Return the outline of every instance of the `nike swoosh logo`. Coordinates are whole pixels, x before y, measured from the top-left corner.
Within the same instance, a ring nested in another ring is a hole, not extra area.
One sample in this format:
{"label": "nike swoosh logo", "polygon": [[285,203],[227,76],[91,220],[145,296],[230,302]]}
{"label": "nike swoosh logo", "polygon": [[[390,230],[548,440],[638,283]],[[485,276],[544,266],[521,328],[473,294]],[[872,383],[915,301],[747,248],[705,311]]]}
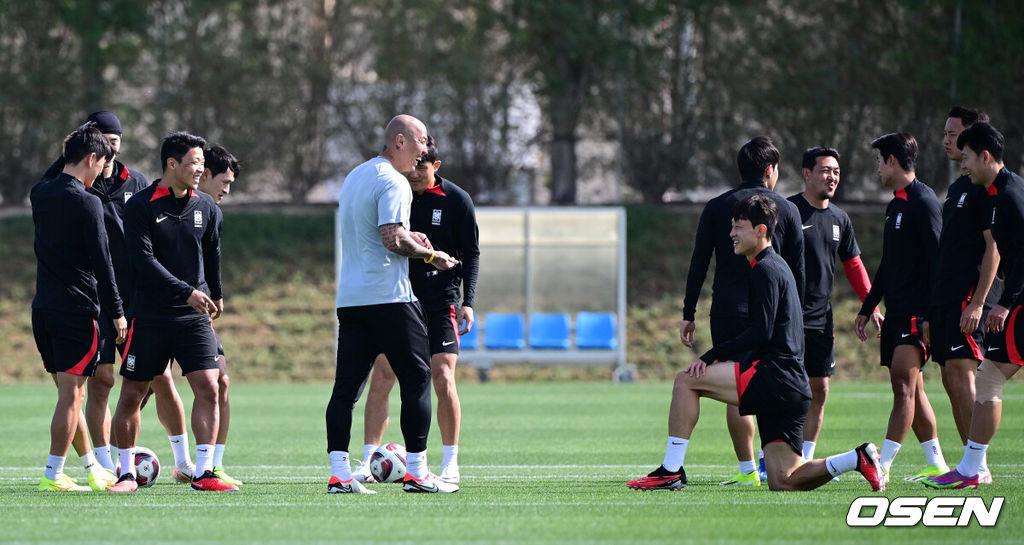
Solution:
{"label": "nike swoosh logo", "polygon": [[995,351],[998,349],[995,347],[986,347],[986,351]]}
{"label": "nike swoosh logo", "polygon": [[671,442],[671,444],[676,445],[681,445],[685,443],[680,442]]}
{"label": "nike swoosh logo", "polygon": [[455,343],[455,341],[449,341],[447,342],[442,342],[442,346],[447,346],[451,345]]}
{"label": "nike swoosh logo", "polygon": [[951,350],[954,351],[964,347],[966,345],[957,345],[959,346],[955,346],[951,347]]}
{"label": "nike swoosh logo", "polygon": [[813,227],[813,223],[812,225],[802,225],[802,229],[805,230],[810,228]]}
{"label": "nike swoosh logo", "polygon": [[155,220],[157,224],[165,220],[169,216],[160,216]]}
{"label": "nike swoosh logo", "polygon": [[974,450],[984,450],[980,448],[976,448],[972,446],[968,446],[969,449]]}
{"label": "nike swoosh logo", "polygon": [[905,338],[910,336],[912,334],[906,333],[905,334],[901,334],[901,338]]}

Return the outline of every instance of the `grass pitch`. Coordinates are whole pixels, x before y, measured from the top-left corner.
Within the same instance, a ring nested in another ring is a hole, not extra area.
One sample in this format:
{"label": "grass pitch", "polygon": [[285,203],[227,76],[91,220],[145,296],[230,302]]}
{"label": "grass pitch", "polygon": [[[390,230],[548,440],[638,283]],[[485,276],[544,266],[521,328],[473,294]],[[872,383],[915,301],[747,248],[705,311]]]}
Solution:
{"label": "grass pitch", "polygon": [[[807,493],[771,493],[765,488],[729,489],[716,484],[737,471],[720,404],[707,401],[687,455],[690,485],[680,492],[638,492],[627,489],[624,482],[657,467],[663,454],[670,383],[583,383],[466,384],[460,388],[464,416],[461,443],[462,491],[453,495],[411,495],[390,484],[372,485],[378,496],[326,495],[325,490],[329,469],[325,448],[324,415],[330,385],[233,385],[233,419],[225,467],[247,483],[239,493],[196,493],[170,479],[171,451],[153,408],[145,409],[140,444],[154,449],[165,466],[156,486],[128,495],[97,493],[61,494],[36,492],[48,448],[48,427],[56,392],[48,385],[9,385],[0,387],[3,444],[0,448],[0,541],[27,543],[318,543],[359,542],[390,543],[844,543],[1020,543],[1024,530],[1024,388],[1019,381],[1007,385],[1003,424],[989,455],[996,483],[979,491],[934,492],[901,479],[924,466],[923,456],[911,434],[896,460],[888,496],[963,495],[1006,498],[997,527],[850,529],[845,522],[850,503],[856,497],[875,494],[854,474]],[[864,441],[882,442],[891,402],[887,383],[834,383],[817,452],[820,457],[847,450]],[[957,464],[962,450],[941,385],[930,383],[927,388],[939,419],[940,437],[948,463]],[[434,467],[440,462],[440,437],[433,425],[428,456]],[[361,453],[361,404],[357,407],[352,449],[355,458]],[[395,417],[385,440],[399,442],[397,394],[391,402]],[[73,454],[67,465],[71,477],[85,476]],[[188,385],[178,384],[189,404]]]}

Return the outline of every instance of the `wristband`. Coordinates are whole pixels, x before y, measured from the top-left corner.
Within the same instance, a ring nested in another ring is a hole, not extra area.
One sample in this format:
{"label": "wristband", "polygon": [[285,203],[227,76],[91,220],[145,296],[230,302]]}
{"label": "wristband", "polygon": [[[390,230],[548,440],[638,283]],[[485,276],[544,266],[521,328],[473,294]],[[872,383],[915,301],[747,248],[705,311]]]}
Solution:
{"label": "wristband", "polygon": [[425,257],[424,262],[428,264],[432,262],[436,256],[436,253],[432,251],[431,250],[431,254],[429,258],[426,258]]}

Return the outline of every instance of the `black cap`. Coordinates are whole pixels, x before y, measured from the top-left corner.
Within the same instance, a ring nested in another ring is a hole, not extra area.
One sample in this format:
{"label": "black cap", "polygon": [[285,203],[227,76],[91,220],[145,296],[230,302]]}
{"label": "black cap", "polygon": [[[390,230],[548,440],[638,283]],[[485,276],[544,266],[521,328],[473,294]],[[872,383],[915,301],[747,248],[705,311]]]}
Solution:
{"label": "black cap", "polygon": [[121,123],[115,114],[109,111],[98,111],[89,115],[87,122],[93,122],[97,123],[97,128],[104,134],[113,134],[122,135]]}

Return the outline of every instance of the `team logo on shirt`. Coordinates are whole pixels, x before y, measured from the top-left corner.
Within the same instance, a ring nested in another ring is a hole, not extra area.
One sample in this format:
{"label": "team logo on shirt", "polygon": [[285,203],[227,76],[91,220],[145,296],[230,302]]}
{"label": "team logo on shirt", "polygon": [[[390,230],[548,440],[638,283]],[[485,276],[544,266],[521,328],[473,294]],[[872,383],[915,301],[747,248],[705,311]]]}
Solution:
{"label": "team logo on shirt", "polygon": [[958,201],[957,208],[962,208],[964,205],[967,193],[962,193]]}
{"label": "team logo on shirt", "polygon": [[837,225],[833,225],[832,228],[833,240],[837,242],[840,241],[840,227]]}
{"label": "team logo on shirt", "polygon": [[898,213],[896,218],[895,225],[895,229],[900,229],[901,227],[902,216],[903,214],[902,213]]}
{"label": "team logo on shirt", "polygon": [[438,209],[434,209],[432,215],[432,225],[441,225],[442,210]]}
{"label": "team logo on shirt", "polygon": [[203,224],[203,218],[201,209],[194,211],[194,226],[197,228],[202,228]]}
{"label": "team logo on shirt", "polygon": [[124,192],[124,202],[126,202],[133,196],[133,192]]}
{"label": "team logo on shirt", "polygon": [[136,359],[134,355],[129,355],[124,361],[125,368],[129,371],[135,371],[135,363]]}

